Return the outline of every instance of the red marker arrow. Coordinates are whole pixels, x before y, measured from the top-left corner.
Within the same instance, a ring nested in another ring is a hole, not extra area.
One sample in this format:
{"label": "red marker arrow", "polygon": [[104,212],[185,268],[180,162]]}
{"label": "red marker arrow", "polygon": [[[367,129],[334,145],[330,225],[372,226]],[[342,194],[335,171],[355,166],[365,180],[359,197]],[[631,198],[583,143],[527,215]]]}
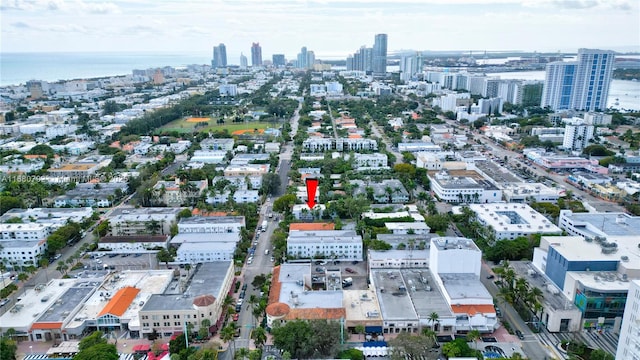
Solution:
{"label": "red marker arrow", "polygon": [[315,198],[317,190],[318,184],[318,179],[312,178],[307,178],[305,181],[308,198],[307,203],[308,206],[311,210],[315,205]]}

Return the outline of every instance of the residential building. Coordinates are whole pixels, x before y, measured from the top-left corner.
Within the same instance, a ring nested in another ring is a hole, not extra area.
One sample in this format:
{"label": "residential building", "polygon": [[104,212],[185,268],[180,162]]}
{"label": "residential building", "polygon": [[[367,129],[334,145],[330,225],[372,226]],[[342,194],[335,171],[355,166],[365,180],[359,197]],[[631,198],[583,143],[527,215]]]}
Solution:
{"label": "residential building", "polygon": [[375,153],[373,154],[368,154],[354,153],[354,168],[360,170],[379,169],[383,169],[388,168],[388,159],[386,154]]}
{"label": "residential building", "polygon": [[376,34],[374,43],[373,48],[373,69],[374,74],[381,75],[386,74],[387,58],[387,34]]}
{"label": "residential building", "polygon": [[291,231],[287,240],[287,256],[290,258],[325,258],[343,261],[363,261],[363,250],[362,237],[352,230],[315,230],[313,231]]}
{"label": "residential building", "polygon": [[360,195],[368,197],[369,195],[369,191],[371,191],[371,195],[375,203],[384,203],[403,204],[409,202],[409,194],[400,181],[396,179],[387,179],[376,183],[371,181],[366,182],[361,180],[351,180],[350,183],[353,188],[353,196],[357,196]]}
{"label": "residential building", "polygon": [[64,207],[68,206],[75,207],[110,207],[118,200],[127,193],[128,185],[126,182],[111,182],[107,183],[80,183],[74,188],[65,192],[65,194],[54,198],[54,207]]}
{"label": "residential building", "polygon": [[304,152],[324,152],[334,150],[343,152],[356,151],[377,151],[378,147],[378,143],[375,139],[355,138],[317,138],[313,137],[305,140],[302,145]]}
{"label": "residential building", "polygon": [[239,60],[240,64],[239,65],[241,69],[246,69],[248,66],[248,60],[246,56],[241,53],[240,56]]}
{"label": "residential building", "polygon": [[235,142],[233,138],[208,138],[201,141],[200,144],[201,149],[204,150],[223,151],[225,152],[233,150]]}
{"label": "residential building", "polygon": [[630,287],[628,293],[621,328],[616,355],[615,359],[622,360],[640,360],[640,280],[635,280],[630,282]]}
{"label": "residential building", "polygon": [[472,172],[467,170],[460,171],[461,176],[457,176],[459,171],[450,170],[442,170],[437,172],[428,174],[431,191],[442,201],[453,203],[493,203],[502,200],[502,191],[491,182],[476,172]]}
{"label": "residential building", "polygon": [[[292,208],[292,214],[296,220],[303,220],[310,221],[320,219],[326,209],[326,206],[322,204],[316,204],[312,210],[307,204],[295,204]],[[305,195],[305,201],[306,199],[306,193]],[[318,195],[315,196],[318,198]]]}
{"label": "residential building", "polygon": [[[467,205],[475,214],[476,220],[493,235],[496,239],[501,240],[505,239],[512,240],[522,236],[527,236],[535,234],[542,234],[559,235],[563,231],[541,214],[534,210],[528,204],[502,203],[491,203],[489,204],[473,204]],[[461,213],[461,207],[454,207],[453,213]]]}
{"label": "residential building", "polygon": [[262,49],[259,43],[253,43],[251,49],[251,53],[252,67],[255,67],[262,66]]}
{"label": "residential building", "polygon": [[91,217],[95,211],[89,207],[85,207],[83,208],[28,208],[30,209],[14,208],[9,210],[0,217],[0,223],[6,223],[10,219],[20,218],[23,223],[36,223],[45,225],[55,229],[67,224],[70,221],[80,223]]}
{"label": "residential building", "polygon": [[503,185],[502,190],[504,200],[510,203],[527,203],[531,201],[557,203],[557,201],[561,196],[561,189],[549,187],[541,183],[507,183]]}
{"label": "residential building", "polygon": [[199,264],[185,287],[188,291],[178,293],[171,291],[151,295],[139,311],[141,337],[147,337],[155,332],[163,338],[169,338],[177,332],[184,331],[187,323],[194,325],[193,331],[198,331],[206,318],[211,324],[210,331],[216,331],[220,329],[224,319],[223,302],[229,293],[234,282],[234,270],[233,261],[218,261]]}
{"label": "residential building", "polygon": [[230,185],[236,186],[239,190],[249,190],[258,189],[261,187],[262,177],[260,176],[218,176],[213,178],[212,183],[214,189],[219,182],[226,182],[228,181]]}
{"label": "residential building", "polygon": [[67,177],[76,179],[76,182],[87,182],[92,180],[97,171],[111,164],[112,156],[108,155],[97,155],[83,158],[73,163],[65,164],[57,168],[49,169],[49,174],[55,177]]}
{"label": "residential building", "polygon": [[181,219],[178,224],[178,230],[179,234],[192,233],[236,233],[236,234],[240,233],[241,228],[245,227],[245,220],[243,216],[195,216]]}
{"label": "residential building", "polygon": [[584,121],[586,125],[603,126],[610,125],[612,122],[612,115],[599,112],[588,112],[584,114]]}
{"label": "residential building", "polygon": [[226,46],[222,43],[221,42],[218,46],[214,46],[213,51],[212,69],[213,68],[226,67],[227,65],[227,61]]}
{"label": "residential building", "polygon": [[286,65],[285,55],[283,54],[273,54],[272,57],[272,62],[273,66],[278,67],[282,67]]}
{"label": "residential building", "polygon": [[209,164],[218,164],[224,162],[226,157],[227,151],[219,150],[195,150],[190,160],[191,162]]}
{"label": "residential building", "polygon": [[255,164],[237,165],[229,164],[224,170],[224,177],[233,176],[247,176],[251,177],[256,176],[261,176],[269,172],[270,164]]}
{"label": "residential building", "polygon": [[594,125],[579,124],[581,125],[572,125],[566,124],[565,129],[563,143],[562,148],[573,151],[581,151],[590,144],[589,141],[593,139],[594,133]]}
{"label": "residential building", "polygon": [[[202,241],[198,241],[201,236],[194,234],[189,234],[186,236],[180,234],[175,237],[187,238],[191,238],[197,241],[190,241],[186,239],[182,239],[183,241],[178,248],[176,252],[176,261],[180,263],[189,264],[198,264],[222,261],[233,261],[236,247],[236,243],[232,241],[224,242],[217,242],[213,243]],[[235,233],[233,237],[238,237]],[[172,244],[174,243],[172,239]]]}
{"label": "residential building", "polygon": [[613,51],[589,49],[578,49],[577,61],[563,62],[554,62],[547,64],[545,81],[543,90],[541,107],[549,106],[552,110],[571,110],[575,109],[589,111],[602,110],[606,109],[610,83],[612,78],[614,59]]}
{"label": "residential building", "polygon": [[415,234],[418,235],[426,235],[430,233],[430,229],[428,225],[424,222],[385,222],[385,226],[392,234],[397,235]]}
{"label": "residential building", "polygon": [[208,180],[181,182],[178,178],[173,181],[158,181],[153,187],[153,194],[158,202],[170,207],[175,206],[180,206],[193,199],[196,199],[205,193],[208,188]]}
{"label": "residential building", "polygon": [[144,235],[169,234],[171,226],[176,222],[178,213],[184,208],[173,207],[128,208],[120,207],[113,210],[111,214],[108,218],[111,229],[111,236],[123,236]]}
{"label": "residential building", "polygon": [[443,149],[438,145],[429,142],[415,141],[410,142],[404,142],[398,143],[398,150],[400,153],[405,152],[439,152]]}
{"label": "residential building", "polygon": [[[40,259],[45,253],[48,247],[46,237],[43,237],[38,240],[26,239],[12,240],[4,238],[0,241],[0,257],[7,268],[17,271],[23,267],[28,266],[37,266]],[[0,229],[5,233],[6,227],[0,225]]]}

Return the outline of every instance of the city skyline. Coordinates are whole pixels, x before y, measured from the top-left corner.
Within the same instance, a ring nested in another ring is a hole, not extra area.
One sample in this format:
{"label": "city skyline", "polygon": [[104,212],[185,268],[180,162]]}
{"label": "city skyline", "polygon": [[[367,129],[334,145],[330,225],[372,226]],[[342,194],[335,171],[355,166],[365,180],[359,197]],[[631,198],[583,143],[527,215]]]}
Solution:
{"label": "city skyline", "polygon": [[215,44],[226,43],[230,63],[235,63],[240,52],[248,53],[252,43],[259,42],[263,49],[263,58],[268,59],[274,54],[283,54],[292,60],[303,46],[314,49],[317,58],[344,58],[363,44],[370,44],[372,34],[384,33],[389,35],[388,53],[402,50],[491,50],[556,51],[575,52],[579,48],[602,48],[617,51],[640,51],[639,5],[637,1],[618,0],[568,1],[542,0],[405,0],[398,2],[386,1],[336,0],[293,2],[281,0],[228,2],[222,1],[194,1],[190,2],[137,0],[133,1],[115,0],[107,2],[86,0],[23,1],[19,0],[2,0],[2,52],[53,52],[184,51],[209,53]]}

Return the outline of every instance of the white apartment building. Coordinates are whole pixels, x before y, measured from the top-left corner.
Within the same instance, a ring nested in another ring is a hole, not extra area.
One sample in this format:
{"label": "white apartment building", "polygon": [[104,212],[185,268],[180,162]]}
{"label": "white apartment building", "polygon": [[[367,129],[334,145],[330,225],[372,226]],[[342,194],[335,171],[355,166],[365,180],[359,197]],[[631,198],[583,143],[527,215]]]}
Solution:
{"label": "white apartment building", "polygon": [[398,143],[398,151],[401,152],[439,152],[443,149],[438,145],[428,142],[416,141],[414,142],[406,142]]}
{"label": "white apartment building", "polygon": [[149,226],[152,224],[158,223],[158,234],[169,234],[171,226],[175,223],[178,214],[184,208],[174,207],[157,207],[153,208],[116,208],[108,219],[111,226],[111,236],[118,236],[145,235],[150,235]]}
{"label": "white apartment building", "polygon": [[200,146],[202,150],[207,150],[214,151],[214,150],[227,152],[228,151],[232,151],[235,143],[233,138],[208,138],[200,141]]}
{"label": "white apartment building", "polygon": [[229,164],[224,170],[224,177],[233,176],[250,176],[248,177],[257,176],[261,176],[269,172],[270,166],[269,164],[257,164],[237,165]]}
{"label": "white apartment building", "polygon": [[260,176],[218,176],[213,178],[212,185],[215,189],[216,184],[221,181],[229,181],[229,185],[237,186],[241,190],[259,189],[261,187],[262,177]]}
{"label": "white apartment building", "polygon": [[589,145],[589,140],[593,139],[594,133],[594,126],[592,125],[580,124],[582,125],[571,125],[567,124],[569,125],[565,125],[565,130],[562,148],[574,151],[580,151]]}
{"label": "white apartment building", "polygon": [[241,228],[245,226],[245,220],[243,216],[192,216],[194,217],[182,218],[178,224],[178,230],[179,234],[198,233],[240,233]]}
{"label": "white apartment building", "polygon": [[47,242],[45,237],[39,240],[17,240],[13,241],[5,240],[0,241],[2,248],[0,251],[0,258],[7,261],[6,266],[9,268],[14,268],[31,265],[37,265],[40,258],[43,255],[47,248]]}
{"label": "white apartment building", "polygon": [[355,153],[354,156],[354,168],[359,169],[365,169],[388,168],[388,160],[387,155],[378,153],[370,154],[365,154]]}
{"label": "white apartment building", "polygon": [[359,138],[340,138],[336,139],[332,138],[309,138],[303,141],[303,151],[308,152],[324,152],[333,150],[346,152],[351,151],[376,151],[378,147],[377,141],[373,139]]}
{"label": "white apartment building", "polygon": [[616,355],[616,360],[640,360],[640,279],[631,281],[627,297],[620,333]]}
{"label": "white apartment building", "polygon": [[442,170],[444,161],[443,161],[438,153],[419,152],[415,154],[416,160],[416,167],[426,169],[430,171],[437,170]]}
{"label": "white apartment building", "polygon": [[44,239],[52,233],[52,228],[49,224],[26,222],[28,223],[0,223],[0,242],[7,241],[23,240],[30,241],[36,241]]}
{"label": "white apartment building", "polygon": [[[238,204],[251,203],[258,203],[261,198],[258,190],[236,190],[233,194],[232,198],[234,202]],[[214,205],[226,203],[229,199],[231,195],[231,191],[225,191],[222,193],[216,193],[215,195],[211,195],[207,196],[206,201],[208,204],[212,204]]]}
{"label": "white apartment building", "polygon": [[218,242],[214,243],[200,242],[185,242],[178,247],[176,254],[176,261],[182,263],[192,264],[207,263],[217,261],[232,261],[236,247],[236,242]]}
{"label": "white apartment building", "polygon": [[443,201],[453,203],[492,203],[502,200],[502,190],[498,189],[493,183],[488,180],[469,177],[465,177],[451,176],[447,171],[441,171],[437,173],[429,176],[431,189],[436,196]]}
{"label": "white apartment building", "polygon": [[610,125],[612,122],[612,115],[598,112],[589,112],[584,114],[584,122],[589,125],[599,126]]}
{"label": "white apartment building", "polygon": [[192,162],[199,162],[207,164],[215,164],[222,163],[225,159],[227,152],[222,150],[196,150],[190,160]]}
{"label": "white apartment building", "polygon": [[[470,204],[468,206],[475,214],[477,220],[482,226],[493,230],[496,239],[500,240],[505,239],[512,240],[522,236],[526,236],[534,234],[561,234],[563,230],[526,204],[506,203],[494,203],[492,204]],[[461,207],[454,207],[453,213],[461,213]]]}
{"label": "white apartment building", "polygon": [[[99,239],[99,248],[106,249],[120,253],[133,253],[160,248],[167,248],[169,237],[169,235],[141,235],[139,236],[106,236]],[[155,253],[153,255],[155,258]]]}
{"label": "white apartment building", "polygon": [[352,230],[316,230],[314,231],[294,231],[290,232],[287,242],[287,253],[289,257],[304,258],[314,258],[318,257],[346,261],[361,261],[363,258],[363,250],[362,237]]}
{"label": "white apartment building", "polygon": [[557,188],[552,188],[540,183],[507,183],[503,186],[502,191],[505,201],[512,203],[526,203],[532,200],[539,202],[547,202],[556,203],[559,197],[564,196],[559,193],[564,190]]}

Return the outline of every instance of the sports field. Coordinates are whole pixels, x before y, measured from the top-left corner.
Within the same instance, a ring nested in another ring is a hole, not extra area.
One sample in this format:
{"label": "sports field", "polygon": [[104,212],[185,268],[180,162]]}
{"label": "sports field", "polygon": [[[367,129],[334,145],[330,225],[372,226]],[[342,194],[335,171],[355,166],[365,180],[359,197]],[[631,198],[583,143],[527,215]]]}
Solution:
{"label": "sports field", "polygon": [[[219,131],[226,129],[230,133],[237,135],[244,133],[253,133],[255,128],[260,133],[264,133],[264,129],[274,125],[264,122],[256,122],[234,123],[229,120],[223,124],[216,124],[217,119],[211,118],[184,118],[169,123],[161,127],[159,131],[168,131],[185,132],[190,133],[196,131],[198,132]],[[196,125],[206,123],[206,125],[200,125],[196,127]]]}

